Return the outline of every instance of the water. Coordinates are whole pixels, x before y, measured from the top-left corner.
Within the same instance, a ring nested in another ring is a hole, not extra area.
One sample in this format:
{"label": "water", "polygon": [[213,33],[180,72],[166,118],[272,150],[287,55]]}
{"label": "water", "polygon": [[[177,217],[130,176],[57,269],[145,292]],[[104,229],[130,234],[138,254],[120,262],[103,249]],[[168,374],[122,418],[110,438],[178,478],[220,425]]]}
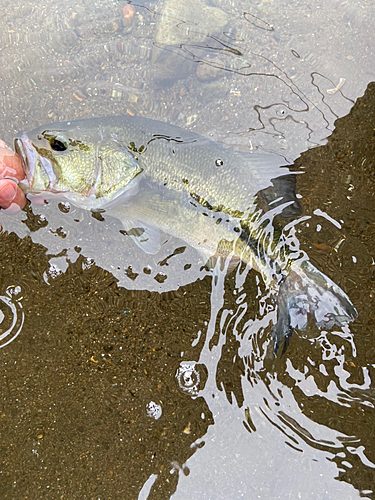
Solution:
{"label": "water", "polygon": [[374,80],[372,25],[374,7],[367,2],[324,2],[319,5],[299,2],[239,2],[217,0],[208,6],[196,2],[194,12],[177,12],[177,3],[139,3],[129,26],[121,2],[80,2],[71,7],[67,4],[4,2],[1,29],[0,137],[11,144],[13,133],[52,121],[126,113],[164,120],[195,131],[235,150],[273,151],[285,156],[306,172],[296,182],[304,212],[293,230],[313,263],[348,293],[360,315],[350,327],[322,333],[311,324],[305,333],[294,334],[285,356],[274,359],[269,327],[276,314],[260,277],[243,266],[226,277],[219,271],[216,283],[202,266],[198,253],[175,240],[169,240],[162,255],[145,256],[120,232],[121,226],[116,220],[101,221],[73,207],[32,205],[32,212],[1,216],[1,345],[17,336],[0,351],[2,372],[0,422],[2,440],[0,487],[1,498],[77,498],[113,499],[132,498],[265,498],[374,498],[375,467],[373,366],[375,359],[373,336],[374,160],[373,140],[375,88],[368,83]]}

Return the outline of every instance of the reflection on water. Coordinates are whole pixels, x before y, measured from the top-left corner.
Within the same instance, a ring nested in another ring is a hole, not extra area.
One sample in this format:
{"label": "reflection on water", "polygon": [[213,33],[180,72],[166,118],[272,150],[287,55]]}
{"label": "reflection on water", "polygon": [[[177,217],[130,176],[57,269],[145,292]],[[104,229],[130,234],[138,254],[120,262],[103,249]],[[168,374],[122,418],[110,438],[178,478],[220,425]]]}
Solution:
{"label": "reflection on water", "polygon": [[125,2],[79,0],[76,6],[5,2],[0,27],[1,51],[0,137],[10,143],[14,132],[52,121],[129,113],[169,121],[242,151],[257,149],[279,152],[294,160],[310,146],[323,144],[334,129],[327,145],[305,153],[295,164],[306,173],[298,177],[297,190],[304,209],[294,231],[313,263],[348,293],[360,315],[349,327],[320,331],[311,323],[305,332],[294,333],[285,355],[274,358],[270,327],[277,317],[272,296],[259,275],[242,264],[228,276],[218,267],[213,280],[198,252],[176,240],[168,240],[158,258],[138,252],[116,219],[99,220],[72,206],[40,205],[12,217],[1,215],[2,291],[0,296],[2,377],[0,425],[2,436],[0,498],[50,498],[74,498],[78,490],[86,498],[281,498],[375,498],[374,388],[373,293],[374,204],[373,173],[374,86],[357,102],[349,116],[333,124],[337,118],[346,115],[373,77],[372,38],[367,36],[374,14],[372,6],[327,0],[318,7],[313,3],[215,0],[209,5],[192,1],[197,12],[170,12],[178,7],[177,2],[139,2],[132,17],[125,17]]}
{"label": "reflection on water", "polygon": [[[351,498],[357,497],[354,492],[313,479],[317,473],[319,478],[330,474],[353,485],[361,491],[361,496],[372,498],[375,461],[371,431],[374,416],[373,365],[373,343],[367,353],[362,344],[373,333],[355,321],[350,328],[318,333],[311,325],[306,335],[300,334],[294,336],[288,352],[278,361],[268,355],[269,336],[264,334],[271,312],[264,317],[253,317],[255,311],[249,309],[255,289],[247,291],[243,278],[238,275],[224,287],[216,292],[216,303],[211,309],[211,336],[216,335],[215,347],[201,354],[213,362],[211,385],[207,384],[209,393],[206,397],[218,428],[208,432],[212,440],[211,453],[215,453],[218,438],[223,448],[226,441],[220,434],[220,415],[223,411],[221,388],[234,409],[242,409],[242,419],[234,412],[227,412],[225,420],[232,416],[231,425],[240,420],[251,435],[247,442],[250,452],[236,445],[258,485],[261,479],[269,485],[264,489],[220,483],[223,498],[238,497],[245,492],[251,497],[257,493],[274,498],[284,498],[296,490],[287,482],[279,482],[282,470],[290,476],[296,468],[303,474],[303,482],[292,479],[302,499],[314,491],[314,498],[325,498],[328,490],[331,497],[347,495]],[[316,168],[324,172],[338,144],[337,135],[342,140],[352,130],[350,118],[337,125],[336,136],[325,148],[307,153],[301,161],[309,158],[311,165],[319,158]],[[366,140],[361,137],[366,130],[371,137],[374,120],[367,115],[361,130],[352,140],[350,156],[362,158]],[[367,99],[359,102],[351,117],[352,121],[359,118],[358,110],[373,106],[374,90],[373,85]],[[345,256],[342,249],[338,256],[331,260],[332,271],[337,277],[340,273],[339,260]],[[366,257],[366,248],[357,243],[355,254],[367,260],[366,269],[373,259]],[[346,234],[347,244],[354,248],[351,240],[360,229],[352,226]],[[361,172],[352,172],[350,181],[360,190],[358,179],[363,180]],[[366,305],[362,309],[370,307],[371,295],[361,288],[360,294]],[[342,163],[340,174],[346,180],[351,161]],[[190,485],[185,484],[173,498],[184,498]],[[361,201],[353,202],[351,196],[347,198],[354,213],[360,209]],[[312,187],[300,177],[300,192],[306,193]],[[306,199],[306,205],[307,213],[314,213],[314,200]],[[272,443],[271,450],[256,443],[260,438]],[[314,241],[314,232],[308,228],[299,232],[309,234],[309,244]],[[188,461],[197,467],[203,465],[198,456]],[[271,464],[268,469],[261,467],[261,474],[257,471],[260,462]],[[200,484],[199,494],[209,498]],[[357,259],[351,260],[350,266],[356,267]],[[346,276],[352,276],[346,262]],[[336,249],[337,234],[331,244]],[[332,222],[327,218],[325,232]],[[318,235],[324,229],[318,224]],[[229,464],[222,462],[222,471]],[[233,296],[238,297],[233,308]],[[353,277],[352,286],[359,281]],[[257,451],[254,462],[254,445]]]}
{"label": "reflection on water", "polygon": [[[194,127],[199,132],[241,149],[258,148],[284,153],[293,159],[308,147],[321,143],[332,132],[335,118],[347,114],[355,99],[364,91],[372,73],[371,60],[364,55],[371,50],[372,40],[365,36],[372,21],[372,10],[329,0],[318,7],[290,2],[277,3],[259,2],[250,6],[247,1],[217,2],[217,6],[208,6],[202,1],[178,4],[172,0],[158,3],[137,4],[130,26],[124,21],[123,3],[109,1],[94,3],[81,0],[74,8],[64,3],[55,8],[33,3],[19,5],[6,2],[2,24],[2,65],[8,69],[1,74],[2,93],[0,107],[8,122],[0,130],[3,139],[10,141],[16,130],[29,130],[42,123],[128,112],[153,118],[162,118],[181,126]],[[160,85],[158,75],[169,68],[175,72],[166,86]],[[155,60],[157,52],[164,63],[161,71]],[[204,9],[211,9],[215,14],[211,19]],[[343,78],[346,83],[332,94]]]}

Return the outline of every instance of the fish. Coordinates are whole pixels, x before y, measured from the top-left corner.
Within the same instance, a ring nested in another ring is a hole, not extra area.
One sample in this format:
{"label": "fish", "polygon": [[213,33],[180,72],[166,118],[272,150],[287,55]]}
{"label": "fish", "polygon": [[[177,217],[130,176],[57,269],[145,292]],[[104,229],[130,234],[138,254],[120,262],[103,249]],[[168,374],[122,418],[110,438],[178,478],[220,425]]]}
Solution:
{"label": "fish", "polygon": [[266,286],[274,293],[277,315],[271,330],[275,355],[283,341],[285,351],[293,331],[306,329],[310,315],[319,329],[330,329],[334,326],[343,327],[356,318],[358,313],[346,293],[327,276],[314,266],[295,238],[291,240],[285,233],[282,226],[300,216],[301,208],[295,193],[297,172],[293,172],[289,161],[280,155],[268,153],[244,153],[232,151],[198,134],[167,123],[136,116],[122,115],[53,123],[42,126],[30,132],[20,132],[14,139],[15,150],[21,157],[26,177],[20,184],[24,192],[67,201],[83,209],[106,214],[121,220],[125,231],[144,252],[154,254],[159,251],[166,235],[176,237],[196,249],[214,271],[228,258],[234,267],[241,261],[260,274]]}

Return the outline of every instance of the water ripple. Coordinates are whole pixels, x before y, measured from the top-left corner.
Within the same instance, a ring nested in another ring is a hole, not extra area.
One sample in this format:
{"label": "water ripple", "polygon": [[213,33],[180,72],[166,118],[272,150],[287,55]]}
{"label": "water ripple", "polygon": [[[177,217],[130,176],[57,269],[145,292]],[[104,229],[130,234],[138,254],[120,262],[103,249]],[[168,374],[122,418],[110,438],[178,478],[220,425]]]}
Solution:
{"label": "water ripple", "polygon": [[[0,333],[0,348],[4,347],[13,341],[18,336],[22,329],[24,321],[24,314],[21,302],[22,298],[20,286],[9,286],[6,291],[6,295],[0,297]],[[9,327],[9,322],[11,323]]]}

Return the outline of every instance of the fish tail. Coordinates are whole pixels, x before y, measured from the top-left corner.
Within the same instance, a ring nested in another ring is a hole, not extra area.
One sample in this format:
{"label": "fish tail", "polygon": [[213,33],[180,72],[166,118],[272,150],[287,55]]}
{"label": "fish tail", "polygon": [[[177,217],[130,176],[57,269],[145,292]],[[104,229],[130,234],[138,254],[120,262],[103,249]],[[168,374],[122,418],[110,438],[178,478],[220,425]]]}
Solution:
{"label": "fish tail", "polygon": [[282,339],[285,338],[283,349],[283,354],[288,346],[293,329],[303,330],[307,327],[308,313],[312,316],[318,329],[330,329],[335,325],[342,327],[355,319],[358,315],[357,311],[346,294],[330,279],[313,266],[309,261],[305,260],[292,263],[290,272],[280,286],[278,297],[277,323],[272,329],[272,335],[274,343],[274,354],[278,352]]}

